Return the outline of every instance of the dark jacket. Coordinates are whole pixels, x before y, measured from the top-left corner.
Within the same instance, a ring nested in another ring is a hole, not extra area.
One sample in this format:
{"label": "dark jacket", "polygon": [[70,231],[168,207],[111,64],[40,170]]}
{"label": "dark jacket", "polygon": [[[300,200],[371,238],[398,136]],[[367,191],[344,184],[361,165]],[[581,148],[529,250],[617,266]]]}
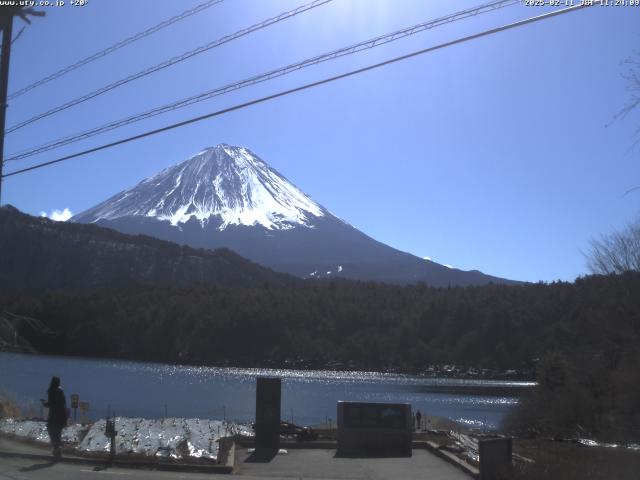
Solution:
{"label": "dark jacket", "polygon": [[60,387],[48,391],[48,401],[44,404],[49,410],[47,422],[51,425],[61,427],[66,426],[67,422],[67,412],[65,395],[62,389]]}

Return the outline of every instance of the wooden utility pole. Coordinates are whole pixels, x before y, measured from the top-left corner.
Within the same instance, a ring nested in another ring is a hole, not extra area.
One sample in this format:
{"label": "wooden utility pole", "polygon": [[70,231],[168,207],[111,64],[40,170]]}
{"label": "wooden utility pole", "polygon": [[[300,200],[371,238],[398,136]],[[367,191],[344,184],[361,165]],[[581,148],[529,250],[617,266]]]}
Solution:
{"label": "wooden utility pole", "polygon": [[44,16],[46,13],[33,10],[33,8],[16,5],[10,5],[8,6],[0,6],[0,27],[2,30],[2,44],[0,56],[0,207],[2,204],[2,180],[4,161],[4,144],[8,86],[10,59],[10,54],[12,43],[12,38],[13,20],[14,16],[18,16],[25,22],[30,24],[29,16]]}
{"label": "wooden utility pole", "polygon": [[1,19],[3,28],[1,53],[0,56],[0,207],[2,204],[2,180],[4,160],[4,148],[5,126],[7,101],[8,83],[9,75],[10,55],[12,39],[13,14],[5,11]]}

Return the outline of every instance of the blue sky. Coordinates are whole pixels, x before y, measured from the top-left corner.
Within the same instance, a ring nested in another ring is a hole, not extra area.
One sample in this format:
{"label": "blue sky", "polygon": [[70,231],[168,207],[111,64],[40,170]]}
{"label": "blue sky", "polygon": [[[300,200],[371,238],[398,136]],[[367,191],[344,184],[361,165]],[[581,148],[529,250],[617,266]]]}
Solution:
{"label": "blue sky", "polygon": [[[531,281],[571,280],[587,272],[583,255],[590,238],[622,226],[638,213],[640,191],[623,196],[625,191],[640,184],[640,147],[633,148],[640,111],[619,122],[612,119],[628,100],[622,62],[640,46],[640,7],[593,7],[430,54],[59,165],[4,180],[2,201],[32,214],[68,209],[75,214],[208,146],[224,143],[248,147],[317,201],[365,233],[396,248],[463,269],[477,269],[498,276]],[[372,0],[338,0],[250,35],[7,135],[5,153],[11,153],[340,47],[481,3],[476,1]],[[12,47],[10,92],[201,2],[201,0],[91,0],[83,7],[46,8],[46,18],[36,18]],[[7,120],[8,126],[146,67],[305,3],[301,0],[228,0],[10,102]],[[30,161],[7,163],[5,172],[275,92],[546,11],[519,5],[447,25],[382,47],[317,66],[35,157]]]}

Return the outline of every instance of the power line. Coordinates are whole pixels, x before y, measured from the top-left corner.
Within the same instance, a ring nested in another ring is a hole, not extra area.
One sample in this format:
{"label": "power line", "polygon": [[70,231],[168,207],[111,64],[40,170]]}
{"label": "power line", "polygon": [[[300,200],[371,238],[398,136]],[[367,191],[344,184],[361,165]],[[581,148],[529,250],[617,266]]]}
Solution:
{"label": "power line", "polygon": [[5,178],[45,167],[75,158],[154,135],[238,110],[315,87],[359,74],[421,55],[451,46],[463,43],[500,32],[508,30],[595,5],[586,2],[582,4],[543,14],[463,37],[374,64],[344,73],[270,95],[173,124],[82,151],[53,160],[34,165],[2,175]]}
{"label": "power line", "polygon": [[502,0],[488,3],[425,22],[387,34],[378,36],[355,44],[282,67],[233,83],[189,97],[137,114],[76,134],[52,141],[12,155],[5,161],[14,161],[30,157],[37,154],[64,146],[140,121],[174,110],[207,100],[211,98],[282,76],[304,68],[389,43],[423,31],[456,21],[520,3],[520,0]]}
{"label": "power line", "polygon": [[49,75],[10,94],[8,99],[14,99],[38,87],[43,85],[85,65],[110,54],[134,42],[146,37],[171,25],[179,21],[201,12],[206,9],[211,7],[224,1],[225,0],[209,0],[168,19],[165,20],[156,25],[129,37],[113,45],[91,55],[57,71]]}
{"label": "power line", "polygon": [[202,53],[230,42],[239,38],[310,10],[333,1],[334,0],[315,0],[311,2],[241,30],[169,59],[112,83],[39,114],[16,124],[8,128],[6,132],[8,134],[42,119],[87,101],[121,86],[181,62]]}
{"label": "power line", "polygon": [[27,26],[23,26],[19,31],[13,38],[11,42],[12,44],[13,45],[21,36],[25,30]]}

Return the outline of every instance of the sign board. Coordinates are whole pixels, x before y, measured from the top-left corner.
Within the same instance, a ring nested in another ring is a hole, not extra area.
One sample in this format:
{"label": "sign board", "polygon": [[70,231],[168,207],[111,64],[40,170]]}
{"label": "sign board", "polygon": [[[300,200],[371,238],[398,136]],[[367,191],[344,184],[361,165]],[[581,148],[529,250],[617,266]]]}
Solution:
{"label": "sign board", "polygon": [[512,464],[512,438],[496,438],[494,439],[481,439],[478,443],[479,447],[480,467],[480,480],[498,480],[504,478],[508,478]]}
{"label": "sign board", "polygon": [[79,404],[79,408],[81,412],[88,412],[89,410],[89,402],[80,402]]}
{"label": "sign board", "polygon": [[390,455],[410,456],[412,435],[413,419],[410,404],[350,402],[339,401],[337,406],[338,410],[338,432],[337,451],[338,455]]}
{"label": "sign board", "polygon": [[78,408],[79,399],[79,395],[77,394],[72,394],[70,397],[71,404],[71,408],[75,409]]}
{"label": "sign board", "polygon": [[264,451],[277,451],[279,447],[280,434],[281,408],[281,378],[258,377],[256,380],[256,406],[255,433],[256,449]]}

